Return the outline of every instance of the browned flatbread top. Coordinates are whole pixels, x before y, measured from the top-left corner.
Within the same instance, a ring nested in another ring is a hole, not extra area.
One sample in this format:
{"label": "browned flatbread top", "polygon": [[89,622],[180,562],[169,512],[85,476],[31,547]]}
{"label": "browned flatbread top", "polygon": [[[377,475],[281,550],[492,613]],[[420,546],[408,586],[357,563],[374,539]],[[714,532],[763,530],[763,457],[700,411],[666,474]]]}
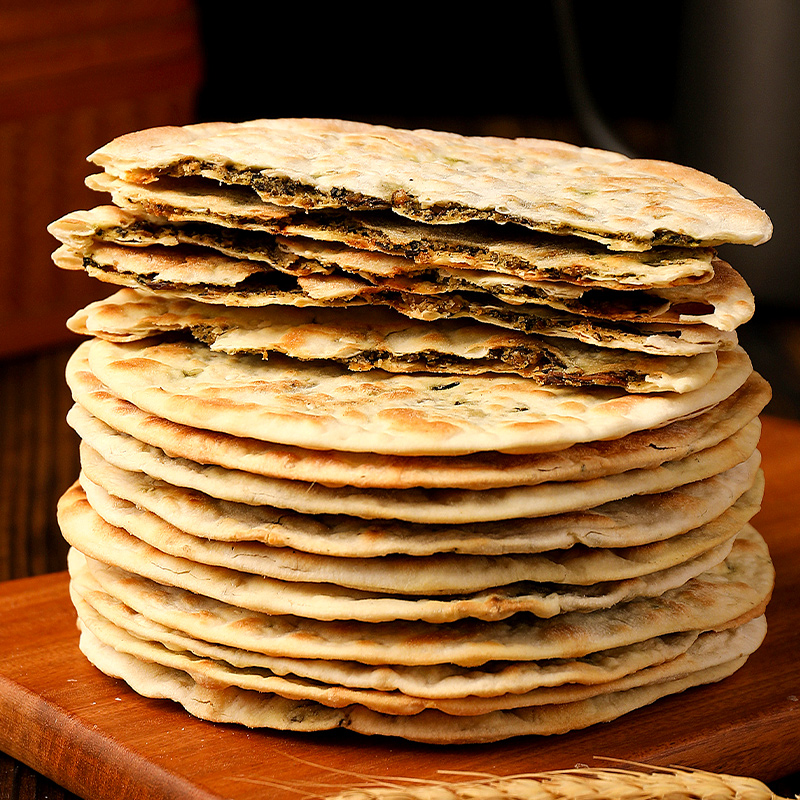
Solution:
{"label": "browned flatbread top", "polygon": [[153,128],[121,136],[91,154],[90,160],[115,176],[143,184],[161,176],[206,176],[226,184],[251,186],[268,202],[305,208],[347,208],[353,210],[392,210],[405,217],[431,223],[482,220],[517,223],[536,230],[560,234],[574,234],[606,243],[616,249],[643,250],[655,245],[713,245],[729,242],[759,244],[771,236],[771,223],[764,212],[727,185],[697,170],[659,161],[629,158],[615,153],[546,140],[464,136],[440,131],[399,129],[338,120],[312,119],[274,119]]}

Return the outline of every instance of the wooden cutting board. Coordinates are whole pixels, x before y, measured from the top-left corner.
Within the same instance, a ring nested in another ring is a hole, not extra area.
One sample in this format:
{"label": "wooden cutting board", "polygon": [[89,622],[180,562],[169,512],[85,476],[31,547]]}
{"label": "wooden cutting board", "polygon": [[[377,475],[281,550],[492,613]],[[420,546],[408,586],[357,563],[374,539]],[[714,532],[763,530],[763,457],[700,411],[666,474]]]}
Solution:
{"label": "wooden cutting board", "polygon": [[237,726],[211,724],[192,718],[171,702],[142,699],[120,682],[100,674],[81,656],[64,572],[0,584],[0,749],[89,800],[148,800],[165,797],[246,800],[270,796],[275,799],[331,795],[345,787],[388,779],[460,780],[464,777],[440,771],[478,772],[505,775],[586,764],[603,766],[602,757],[656,765],[677,765],[744,775],[768,781],[800,771],[800,610],[796,589],[800,584],[800,426],[771,419],[761,442],[768,489],[764,507],[754,522],[769,543],[779,576],[768,612],[770,627],[767,639],[742,670],[719,684],[690,690],[606,724],[557,737],[525,737],[490,745],[445,747],[419,745],[391,739],[364,737],[343,730],[311,735],[246,730]]}

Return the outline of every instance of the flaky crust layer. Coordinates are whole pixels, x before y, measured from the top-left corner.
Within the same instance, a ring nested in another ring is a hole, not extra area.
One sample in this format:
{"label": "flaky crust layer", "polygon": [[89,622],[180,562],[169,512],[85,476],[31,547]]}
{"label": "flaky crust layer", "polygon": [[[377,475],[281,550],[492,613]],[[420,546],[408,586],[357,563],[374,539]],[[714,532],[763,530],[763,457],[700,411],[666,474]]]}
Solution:
{"label": "flaky crust layer", "polygon": [[692,168],[545,140],[462,136],[441,131],[410,130],[325,119],[277,119],[232,123],[213,123],[149,129],[119,137],[93,153],[89,160],[116,176],[142,184],[161,176],[203,176],[234,185],[249,185],[269,202],[305,208],[391,209],[402,216],[431,223],[482,220],[517,223],[536,230],[562,234],[572,233],[608,244],[616,249],[646,249],[656,244],[713,245],[729,242],[760,244],[771,236],[771,223],[764,212],[729,186]]}

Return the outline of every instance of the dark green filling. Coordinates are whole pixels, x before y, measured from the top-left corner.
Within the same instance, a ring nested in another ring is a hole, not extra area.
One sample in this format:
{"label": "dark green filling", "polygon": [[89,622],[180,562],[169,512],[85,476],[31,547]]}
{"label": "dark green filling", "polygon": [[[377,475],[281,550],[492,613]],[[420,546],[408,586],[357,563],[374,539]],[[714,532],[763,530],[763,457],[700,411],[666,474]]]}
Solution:
{"label": "dark green filling", "polygon": [[[295,205],[308,209],[329,206],[332,199],[342,207],[352,211],[393,209],[412,219],[432,223],[451,223],[469,220],[514,223],[529,229],[560,235],[574,235],[584,229],[565,223],[550,223],[543,221],[534,221],[515,215],[489,210],[472,209],[454,204],[423,206],[404,190],[395,191],[390,202],[340,188],[325,192],[302,182],[282,177],[268,176],[258,169],[193,161],[185,161],[171,166],[160,174],[176,177],[195,176],[202,173],[211,174],[224,184],[250,186],[263,196],[290,200]],[[692,237],[669,230],[660,229],[655,231],[652,241],[647,242],[648,246],[659,245],[692,247],[702,243]],[[641,243],[640,239],[632,235],[588,230],[586,231],[607,241]]]}

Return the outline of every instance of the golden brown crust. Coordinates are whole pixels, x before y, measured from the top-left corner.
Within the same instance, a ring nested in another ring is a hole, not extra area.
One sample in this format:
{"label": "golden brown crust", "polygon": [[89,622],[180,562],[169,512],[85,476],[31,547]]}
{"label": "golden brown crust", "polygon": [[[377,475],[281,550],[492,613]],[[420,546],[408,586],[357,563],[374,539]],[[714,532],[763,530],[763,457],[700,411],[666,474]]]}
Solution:
{"label": "golden brown crust", "polygon": [[435,323],[411,319],[379,305],[346,308],[318,308],[275,305],[257,309],[210,304],[128,289],[87,307],[67,321],[70,330],[118,342],[133,341],[173,332],[189,334],[219,353],[256,353],[265,358],[276,353],[305,361],[322,360],[342,363],[353,371],[383,370],[394,373],[422,372],[452,375],[513,373],[543,384],[624,387],[628,392],[691,391],[707,383],[717,366],[714,351],[689,355],[650,355],[622,349],[599,347],[573,339],[524,333],[464,318],[445,319]]}
{"label": "golden brown crust", "polygon": [[77,404],[110,427],[181,458],[269,476],[335,485],[400,489],[414,487],[481,489],[536,484],[545,481],[590,479],[631,469],[649,468],[712,447],[747,425],[763,410],[771,395],[767,381],[753,372],[741,389],[704,413],[653,429],[606,441],[592,441],[554,452],[522,456],[492,452],[444,458],[417,456],[409,457],[304,449],[262,441],[249,437],[241,438],[176,423],[145,412],[110,392],[89,369],[83,348],[68,361],[67,380]]}
{"label": "golden brown crust", "polygon": [[66,419],[81,439],[81,476],[58,503],[83,651],[94,664],[146,695],[170,698],[208,719],[295,730],[347,729],[437,743],[486,742],[523,734],[558,733],[616,717],[657,698],[732,674],[761,642],[775,573],[766,545],[750,524],[765,491],[758,442],[768,389],[738,344],[736,329],[753,314],[753,293],[714,248],[728,242],[759,244],[772,234],[768,216],[729,186],[687,167],[554,142],[404,130],[337,120],[286,119],[159,128],[121,136],[89,157],[105,171],[86,180],[118,204],[66,215],[48,228],[61,243],[53,261],[127,288],[73,315],[69,327],[92,338],[71,358],[67,377],[76,402]]}
{"label": "golden brown crust", "polygon": [[122,136],[92,154],[90,161],[132,182],[146,182],[160,175],[205,175],[227,183],[252,185],[265,200],[303,207],[390,208],[401,215],[428,222],[446,222],[482,219],[516,223],[547,232],[576,234],[601,241],[618,249],[646,249],[656,244],[719,244],[724,242],[761,243],[769,238],[772,226],[764,213],[730,187],[694,169],[656,161],[628,159],[618,154],[543,140],[472,137],[426,130],[410,131],[334,120],[287,119],[158,128]]}
{"label": "golden brown crust", "polygon": [[581,441],[614,438],[697,414],[723,400],[741,386],[752,372],[751,362],[742,349],[720,352],[717,371],[704,387],[684,394],[664,393],[631,395],[621,390],[599,387],[595,390],[540,385],[515,375],[461,376],[457,379],[425,374],[354,373],[336,365],[221,354],[199,344],[138,342],[117,344],[94,338],[80,347],[88,355],[91,371],[115,394],[145,410],[182,424],[304,447],[404,455],[453,455],[490,450],[519,453],[558,450]]}

